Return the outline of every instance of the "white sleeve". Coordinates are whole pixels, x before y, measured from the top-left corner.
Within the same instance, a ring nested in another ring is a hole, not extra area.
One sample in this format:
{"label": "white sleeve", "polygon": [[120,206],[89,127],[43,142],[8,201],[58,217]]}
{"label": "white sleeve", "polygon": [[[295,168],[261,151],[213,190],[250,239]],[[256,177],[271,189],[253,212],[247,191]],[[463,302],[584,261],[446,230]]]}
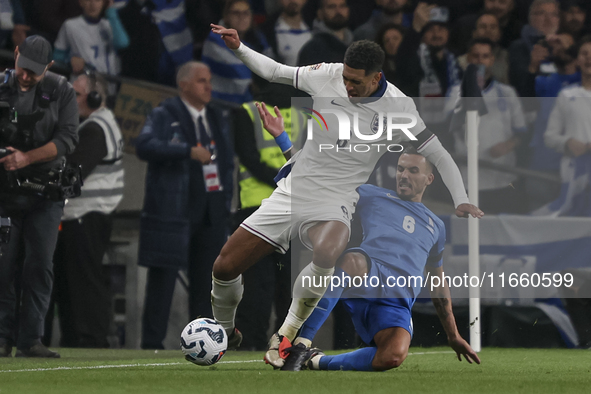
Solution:
{"label": "white sleeve", "polygon": [[418,152],[424,156],[436,167],[440,174],[453,199],[455,208],[464,203],[469,204],[470,202],[467,196],[460,171],[450,154],[445,149],[435,135],[432,135],[430,139],[423,144],[419,149]]}
{"label": "white sleeve", "polygon": [[252,71],[261,77],[271,82],[294,85],[298,68],[284,65],[275,61],[274,60],[251,49],[241,43],[239,47],[234,52],[239,59]]}
{"label": "white sleeve", "polygon": [[566,99],[565,95],[560,94],[556,100],[554,107],[548,119],[547,127],[544,136],[544,140],[545,144],[548,148],[553,149],[561,153],[565,153],[565,147],[567,142],[570,137],[563,133],[564,125],[564,120],[562,104]]}

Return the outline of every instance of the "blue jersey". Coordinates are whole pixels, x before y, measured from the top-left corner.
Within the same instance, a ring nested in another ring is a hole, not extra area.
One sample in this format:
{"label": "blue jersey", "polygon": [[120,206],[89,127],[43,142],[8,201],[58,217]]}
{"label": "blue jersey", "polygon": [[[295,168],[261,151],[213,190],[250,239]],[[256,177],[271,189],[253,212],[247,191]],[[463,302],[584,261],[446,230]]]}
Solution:
{"label": "blue jersey", "polygon": [[[437,267],[442,265],[442,255],[446,238],[444,223],[423,204],[400,199],[394,191],[367,184],[358,187],[359,199],[356,211],[359,215],[363,229],[363,239],[360,247],[371,259],[371,263],[385,269],[389,275],[409,277],[414,276],[422,276],[426,265]],[[410,298],[415,299],[422,290],[418,285],[408,289]]]}

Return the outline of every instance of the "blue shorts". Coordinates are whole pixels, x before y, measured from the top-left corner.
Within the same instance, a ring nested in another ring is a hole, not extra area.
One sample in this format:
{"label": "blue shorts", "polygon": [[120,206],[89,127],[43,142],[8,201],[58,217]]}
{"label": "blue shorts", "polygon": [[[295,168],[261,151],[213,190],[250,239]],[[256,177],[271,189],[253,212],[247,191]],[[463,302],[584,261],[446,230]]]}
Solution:
{"label": "blue shorts", "polygon": [[[356,330],[360,337],[366,344],[375,346],[374,337],[380,331],[389,328],[396,327],[400,327],[408,331],[412,339],[413,333],[413,327],[411,309],[415,299],[408,297],[408,292],[401,296],[387,298],[383,297],[378,298],[360,297],[361,293],[365,289],[356,289],[352,288],[345,291],[341,300],[346,309],[351,316]],[[393,274],[388,268],[382,265],[373,263],[363,249],[359,248],[353,248],[344,252],[357,252],[365,255],[368,266],[368,276],[374,276],[380,278],[380,281],[384,281],[386,277]],[[376,295],[369,290],[368,295],[372,296]],[[356,298],[346,298],[352,295]]]}

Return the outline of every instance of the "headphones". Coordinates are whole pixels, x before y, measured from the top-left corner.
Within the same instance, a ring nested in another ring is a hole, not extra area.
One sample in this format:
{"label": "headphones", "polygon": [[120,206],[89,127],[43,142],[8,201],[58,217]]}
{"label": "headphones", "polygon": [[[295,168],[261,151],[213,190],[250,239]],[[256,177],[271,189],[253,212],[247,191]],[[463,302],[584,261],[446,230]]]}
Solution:
{"label": "headphones", "polygon": [[97,90],[97,82],[98,84],[97,75],[92,71],[87,71],[86,74],[89,80],[90,84],[90,91],[87,95],[86,101],[89,108],[93,110],[97,109],[101,106],[103,102],[103,98],[101,94]]}

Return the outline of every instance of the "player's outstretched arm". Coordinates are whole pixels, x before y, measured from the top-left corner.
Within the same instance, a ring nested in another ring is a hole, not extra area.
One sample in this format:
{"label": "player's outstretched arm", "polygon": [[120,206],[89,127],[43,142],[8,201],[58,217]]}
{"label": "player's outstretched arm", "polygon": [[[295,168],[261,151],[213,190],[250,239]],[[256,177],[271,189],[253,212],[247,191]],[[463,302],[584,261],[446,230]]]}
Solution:
{"label": "player's outstretched arm", "polygon": [[222,26],[211,24],[212,32],[220,35],[228,48],[232,50],[241,61],[252,71],[261,77],[271,82],[292,85],[296,74],[297,68],[284,65],[275,61],[274,60],[251,49],[241,43],[238,33],[235,29],[227,29]]}
{"label": "player's outstretched arm", "polygon": [[262,121],[263,121],[263,127],[274,137],[276,142],[280,147],[285,158],[288,160],[294,155],[293,146],[287,134],[284,130],[284,120],[277,106],[274,107],[275,117],[268,110],[264,102],[254,104],[257,108]]}
{"label": "player's outstretched arm", "polygon": [[450,346],[455,351],[459,361],[462,361],[462,354],[468,363],[472,364],[473,361],[480,365],[480,360],[477,354],[470,346],[460,335],[458,331],[453,313],[450,291],[448,285],[443,277],[443,270],[442,266],[438,267],[432,267],[426,266],[431,278],[440,278],[440,282],[438,287],[432,287],[430,282],[428,285],[431,289],[431,297],[439,318],[443,326],[448,338],[448,342]]}

